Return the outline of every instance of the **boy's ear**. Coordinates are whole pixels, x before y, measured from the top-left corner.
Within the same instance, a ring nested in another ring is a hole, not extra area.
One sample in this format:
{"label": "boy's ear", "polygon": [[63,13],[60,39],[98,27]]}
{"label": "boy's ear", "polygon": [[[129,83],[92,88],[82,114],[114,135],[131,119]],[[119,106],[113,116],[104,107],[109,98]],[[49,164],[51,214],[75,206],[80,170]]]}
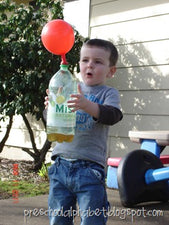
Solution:
{"label": "boy's ear", "polygon": [[111,66],[110,69],[110,71],[107,76],[109,78],[113,77],[114,73],[115,75],[116,70],[116,66]]}

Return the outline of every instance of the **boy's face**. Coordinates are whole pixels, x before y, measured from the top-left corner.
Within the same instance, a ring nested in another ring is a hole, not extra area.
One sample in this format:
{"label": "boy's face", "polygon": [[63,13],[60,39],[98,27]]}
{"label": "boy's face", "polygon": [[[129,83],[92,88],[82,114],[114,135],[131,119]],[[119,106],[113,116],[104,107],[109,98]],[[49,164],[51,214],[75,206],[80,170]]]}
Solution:
{"label": "boy's face", "polygon": [[114,66],[110,66],[110,59],[109,61],[110,56],[110,52],[105,50],[104,48],[100,48],[95,46],[89,47],[91,46],[83,46],[81,50],[80,61],[80,73],[83,81],[86,85],[91,86],[97,85],[101,85],[105,83],[106,78],[111,77],[112,77],[116,70],[116,67]]}

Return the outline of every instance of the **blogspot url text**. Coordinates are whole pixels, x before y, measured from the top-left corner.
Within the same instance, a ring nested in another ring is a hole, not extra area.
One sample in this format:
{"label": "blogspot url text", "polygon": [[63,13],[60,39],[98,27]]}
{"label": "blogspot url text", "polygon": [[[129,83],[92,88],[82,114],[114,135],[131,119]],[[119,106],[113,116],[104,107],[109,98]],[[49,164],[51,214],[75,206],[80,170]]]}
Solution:
{"label": "blogspot url text", "polygon": [[79,210],[81,209],[76,210],[71,207],[69,208],[71,209],[65,210],[62,207],[60,210],[56,209],[46,209],[42,208],[38,209],[39,208],[29,209],[25,209],[24,212],[24,217],[30,218],[31,217],[36,216],[34,217],[43,216],[49,216],[56,217],[54,216],[67,217],[73,217],[77,216],[86,217],[101,216],[102,213],[104,217],[117,217],[122,220],[124,220],[128,217],[132,217],[131,218],[132,223],[135,217],[145,217],[143,218],[152,217],[162,217],[164,216],[164,212],[161,210],[154,209],[148,210],[143,207],[140,209],[136,209],[124,208],[120,209],[115,207],[109,208],[108,210],[103,207],[102,209],[97,209],[93,210],[89,208],[88,210]]}

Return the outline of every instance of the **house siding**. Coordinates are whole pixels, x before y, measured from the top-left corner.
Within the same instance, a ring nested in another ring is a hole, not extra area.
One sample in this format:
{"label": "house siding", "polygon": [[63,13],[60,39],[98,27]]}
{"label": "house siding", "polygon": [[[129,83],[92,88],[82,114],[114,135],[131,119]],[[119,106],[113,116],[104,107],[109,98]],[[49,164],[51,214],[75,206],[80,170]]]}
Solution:
{"label": "house siding", "polygon": [[[138,149],[139,145],[130,141],[127,134],[131,130],[169,130],[169,28],[169,0],[141,0],[90,0],[90,5],[89,28],[84,30],[85,35],[89,32],[90,39],[96,37],[110,40],[116,45],[119,52],[119,60],[117,66],[117,71],[113,79],[109,80],[106,84],[113,86],[119,90],[121,98],[121,104],[124,117],[122,121],[110,128],[108,143],[108,156],[122,156],[131,150]],[[19,149],[23,147],[31,148],[30,138],[22,119],[20,116],[16,116],[14,122],[9,138],[3,151],[0,155],[2,157],[15,158],[30,159],[27,154]],[[87,0],[80,0],[67,3],[66,21],[69,22],[77,28],[81,25],[81,20],[77,20],[77,14],[69,10],[71,3],[79,13],[85,9],[80,6]],[[30,117],[36,138],[37,147],[41,148],[46,136],[42,123],[36,124],[33,118]],[[0,138],[2,138],[6,129],[6,124],[1,124]],[[164,153],[169,153],[169,147],[167,147]],[[50,158],[50,152],[47,157]]]}
{"label": "house siding", "polygon": [[[107,84],[115,87],[119,90],[121,98],[121,104],[124,117],[122,121],[116,125],[110,128],[108,144],[108,156],[122,156],[134,149],[139,149],[139,145],[131,142],[128,137],[128,132],[131,130],[169,130],[169,44],[169,29],[167,29],[169,22],[169,1],[164,1],[150,0],[151,1],[128,0],[104,0],[91,0],[90,27],[90,38],[102,38],[112,41],[116,46],[119,52],[119,60],[117,66],[117,71],[113,79],[109,80]],[[169,153],[169,148],[167,147],[164,154]]]}

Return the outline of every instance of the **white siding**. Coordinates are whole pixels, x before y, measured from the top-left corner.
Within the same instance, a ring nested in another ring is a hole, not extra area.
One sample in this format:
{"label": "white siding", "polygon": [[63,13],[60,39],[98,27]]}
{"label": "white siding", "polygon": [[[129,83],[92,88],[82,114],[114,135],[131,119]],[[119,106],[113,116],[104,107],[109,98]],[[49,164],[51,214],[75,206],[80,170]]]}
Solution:
{"label": "white siding", "polygon": [[[10,135],[6,143],[6,145],[11,146],[18,147],[23,147],[32,149],[32,146],[30,140],[30,135],[29,137],[28,131],[21,116],[16,116],[15,115],[14,120],[10,134]],[[40,121],[37,123],[34,117],[30,116],[31,115],[26,115],[29,120],[31,127],[34,133],[34,136],[36,139],[37,148],[39,149],[43,146],[44,142],[46,139],[46,135],[44,127],[41,121]]]}
{"label": "white siding", "polygon": [[64,8],[64,20],[71,24],[82,36],[87,37],[88,37],[89,25],[89,1],[91,0],[80,0],[76,1],[72,1],[65,3]]}
{"label": "white siding", "polygon": [[[117,71],[113,79],[107,81],[108,84],[115,87],[119,90],[121,97],[121,104],[124,117],[122,121],[110,129],[110,135],[108,143],[109,149],[109,155],[114,156],[121,156],[134,149],[140,147],[139,145],[131,142],[128,137],[128,130],[169,130],[169,29],[167,28],[169,25],[169,0],[164,0],[160,1],[156,0],[141,0],[91,0],[90,29],[90,37],[93,38],[97,37],[112,41],[117,46],[119,53],[119,61],[117,67]],[[169,153],[169,148],[167,147],[164,153]]]}
{"label": "white siding", "polygon": [[[88,33],[88,19],[90,19],[89,29],[91,38],[96,37],[111,40],[117,47],[120,54],[117,71],[113,79],[109,80],[108,84],[117,88],[120,92],[122,109],[124,116],[123,120],[116,125],[110,128],[110,134],[108,142],[108,155],[115,156],[121,156],[132,150],[140,147],[139,145],[130,141],[128,135],[128,130],[169,130],[169,28],[169,0],[91,0],[90,3],[90,18],[87,18],[89,13],[87,7],[89,0],[79,0],[66,3],[65,10],[65,15],[66,21],[70,23],[78,29],[85,37]],[[21,118],[17,117],[14,124],[9,138],[6,145],[12,147],[6,148],[0,155],[6,157],[26,158],[27,154],[22,152],[18,147],[31,147],[28,134]],[[46,137],[45,129],[39,124],[35,124],[32,119],[32,125],[37,138],[36,141],[40,149]],[[2,128],[0,134],[0,141],[3,136],[5,129]],[[169,153],[169,147],[165,153]]]}

